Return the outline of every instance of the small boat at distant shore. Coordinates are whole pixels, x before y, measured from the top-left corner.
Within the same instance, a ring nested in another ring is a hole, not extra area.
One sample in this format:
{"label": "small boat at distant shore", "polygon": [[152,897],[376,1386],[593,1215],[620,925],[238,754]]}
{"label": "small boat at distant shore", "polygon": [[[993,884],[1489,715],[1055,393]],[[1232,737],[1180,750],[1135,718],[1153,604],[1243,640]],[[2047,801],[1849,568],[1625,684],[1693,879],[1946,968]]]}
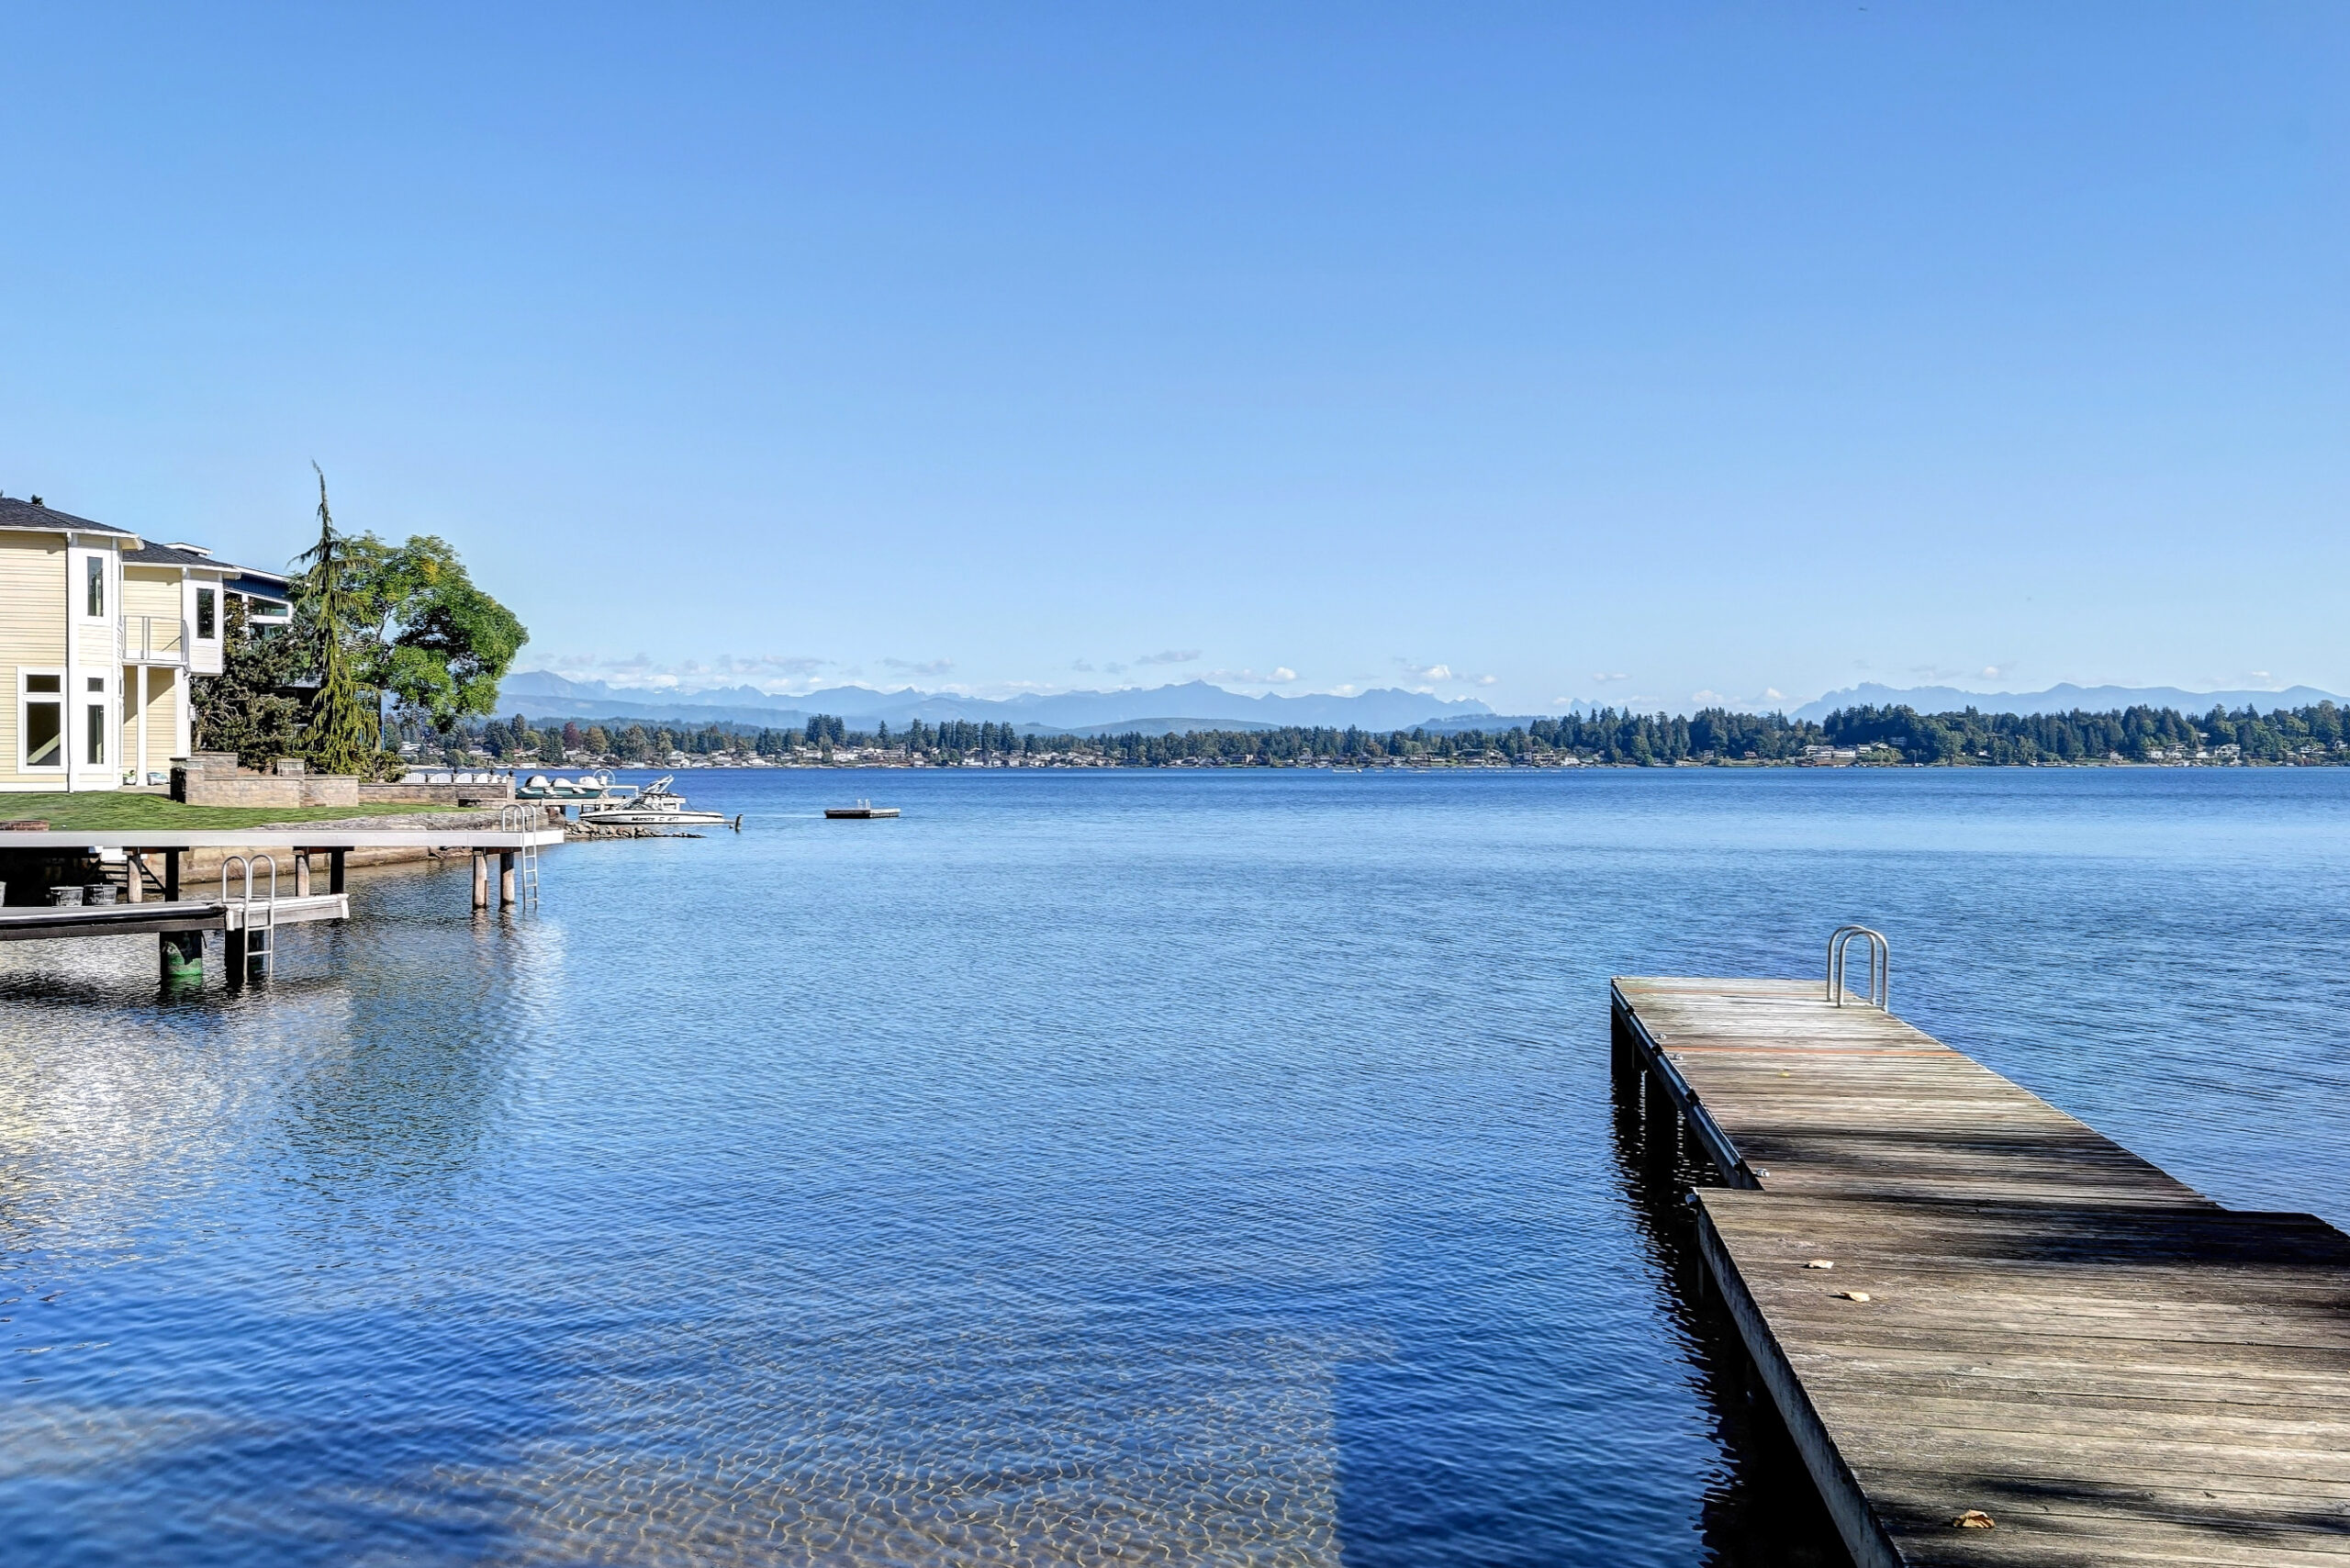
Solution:
{"label": "small boat at distant shore", "polygon": [[[691,810],[685,800],[669,790],[674,775],[664,777],[629,796],[611,799],[610,803],[580,811],[579,822],[589,825],[632,827],[671,827],[728,824],[731,821],[724,813]],[[740,817],[731,820],[739,830]]]}
{"label": "small boat at distant shore", "polygon": [[825,818],[838,820],[865,820],[900,817],[901,810],[893,807],[876,807],[867,801],[860,800],[853,805],[824,808]]}
{"label": "small boat at distant shore", "polygon": [[519,801],[547,801],[571,802],[615,799],[613,781],[608,773],[588,772],[576,778],[553,777],[543,773],[533,773],[515,786],[515,798]]}

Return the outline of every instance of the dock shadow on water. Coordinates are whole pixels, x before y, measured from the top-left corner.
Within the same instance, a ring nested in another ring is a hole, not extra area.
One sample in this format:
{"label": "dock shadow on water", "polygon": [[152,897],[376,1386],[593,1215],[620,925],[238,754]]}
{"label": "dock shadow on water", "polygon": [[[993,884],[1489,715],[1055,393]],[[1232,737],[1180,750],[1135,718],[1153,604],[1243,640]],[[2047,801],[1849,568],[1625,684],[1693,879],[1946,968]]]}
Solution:
{"label": "dock shadow on water", "polygon": [[1671,1327],[1723,1457],[1702,1501],[1697,1529],[1714,1568],[1852,1568],[1849,1554],[1729,1315],[1707,1280],[1698,1245],[1694,1189],[1724,1185],[1718,1174],[1688,1137],[1677,1110],[1662,1092],[1647,1086],[1639,1068],[1619,1063],[1613,1075],[1613,1152],[1617,1179],[1649,1256],[1662,1315]]}

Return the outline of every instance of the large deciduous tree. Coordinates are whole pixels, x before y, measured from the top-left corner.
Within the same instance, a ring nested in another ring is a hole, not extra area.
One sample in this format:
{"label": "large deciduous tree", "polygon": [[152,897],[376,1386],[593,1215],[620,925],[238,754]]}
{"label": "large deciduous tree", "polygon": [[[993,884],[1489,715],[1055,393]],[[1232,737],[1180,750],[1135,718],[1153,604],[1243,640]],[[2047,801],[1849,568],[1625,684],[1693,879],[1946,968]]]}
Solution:
{"label": "large deciduous tree", "polygon": [[475,585],[453,547],[437,536],[419,535],[394,548],[376,543],[366,581],[372,616],[370,683],[444,734],[462,719],[491,715],[500,682],[529,634],[513,612]]}

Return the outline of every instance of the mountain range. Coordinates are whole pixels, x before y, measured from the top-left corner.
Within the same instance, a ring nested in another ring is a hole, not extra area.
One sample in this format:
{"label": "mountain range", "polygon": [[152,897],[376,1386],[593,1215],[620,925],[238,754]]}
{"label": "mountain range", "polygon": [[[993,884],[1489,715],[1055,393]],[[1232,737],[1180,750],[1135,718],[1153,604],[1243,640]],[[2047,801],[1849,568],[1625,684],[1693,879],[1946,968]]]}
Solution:
{"label": "mountain range", "polygon": [[1024,731],[1074,733],[1274,728],[1288,725],[1353,725],[1384,731],[1491,714],[1488,706],[1472,699],[1449,700],[1397,689],[1380,689],[1348,696],[1324,694],[1246,696],[1198,680],[1150,689],[1017,696],[997,700],[905,689],[890,693],[851,685],[780,697],[749,686],[667,693],[575,680],[544,670],[512,674],[500,684],[499,706],[532,718],[795,726],[817,712],[839,716],[853,727],[952,721],[1008,722]]}
{"label": "mountain range", "polygon": [[2083,687],[2066,682],[2035,693],[1978,693],[1945,687],[1897,689],[1869,683],[1830,693],[1792,711],[1792,718],[1818,721],[1836,710],[1863,706],[1907,706],[1921,713],[1959,711],[1970,707],[1987,713],[2037,714],[2078,711],[2104,712],[2142,706],[2202,715],[2217,705],[2234,711],[2249,706],[2265,712],[2344,700],[2331,693],[2300,685],[2279,690],[2228,690],[2192,692],[2175,688]]}

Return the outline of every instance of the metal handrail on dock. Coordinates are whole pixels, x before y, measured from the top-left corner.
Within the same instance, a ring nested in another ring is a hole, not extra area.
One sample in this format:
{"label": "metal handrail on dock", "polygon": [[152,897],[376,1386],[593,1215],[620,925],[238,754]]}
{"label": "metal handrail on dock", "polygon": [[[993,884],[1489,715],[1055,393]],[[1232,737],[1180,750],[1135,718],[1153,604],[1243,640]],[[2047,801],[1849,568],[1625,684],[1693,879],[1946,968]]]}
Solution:
{"label": "metal handrail on dock", "polygon": [[[241,926],[229,938],[231,966],[240,980],[251,978],[256,966],[263,979],[274,975],[274,940],[277,898],[277,867],[274,857],[264,853],[253,857],[229,856],[223,860],[221,869],[221,901],[224,905],[230,902],[229,867],[241,867],[243,879],[240,908]],[[254,865],[257,860],[268,868],[267,890],[260,923],[253,916]]]}
{"label": "metal handrail on dock", "polygon": [[1843,1007],[1850,994],[1846,987],[1846,949],[1855,938],[1864,940],[1868,956],[1866,1004],[1882,1011],[1889,1011],[1889,945],[1883,934],[1853,923],[1840,927],[1830,935],[1828,947],[1827,1000],[1835,1005]]}

